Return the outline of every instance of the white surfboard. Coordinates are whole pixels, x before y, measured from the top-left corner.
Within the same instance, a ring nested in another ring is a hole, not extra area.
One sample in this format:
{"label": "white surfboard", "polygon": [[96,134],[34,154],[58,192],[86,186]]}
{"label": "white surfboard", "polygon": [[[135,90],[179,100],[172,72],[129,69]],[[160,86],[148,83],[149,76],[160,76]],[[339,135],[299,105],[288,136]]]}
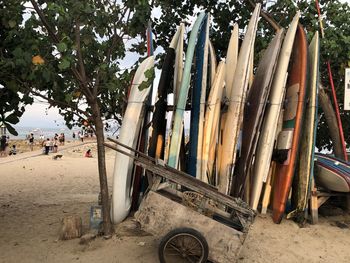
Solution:
{"label": "white surfboard", "polygon": [[178,91],[180,87],[182,79],[183,69],[183,49],[184,35],[184,31],[185,27],[183,23],[181,23],[178,28],[177,32],[179,32],[179,37],[178,35],[177,41],[175,59],[173,87],[173,97],[174,95],[173,101],[173,105],[176,105],[178,97],[179,92]]}
{"label": "white surfboard", "polygon": [[257,4],[249,23],[245,37],[240,50],[234,77],[233,82],[227,115],[227,118],[223,132],[222,140],[221,161],[219,168],[219,178],[218,187],[219,191],[225,194],[229,194],[229,188],[231,173],[231,169],[235,160],[235,156],[236,146],[240,129],[241,128],[242,114],[246,90],[248,85],[249,73],[250,55],[254,44],[260,10],[260,4]]}
{"label": "white surfboard", "polygon": [[[175,51],[175,64],[174,69],[173,90],[173,105],[176,105],[178,97],[178,91],[180,87],[182,79],[183,67],[183,49],[184,35],[184,31],[185,27],[183,23],[181,23],[178,28],[179,34]],[[171,131],[173,124],[174,112],[172,112],[170,119],[170,128],[167,139],[165,145],[164,157],[164,161],[167,162],[169,154],[170,143],[171,139]]]}
{"label": "white surfboard", "polygon": [[252,179],[252,183],[250,203],[251,207],[255,210],[257,209],[258,203],[260,197],[263,184],[266,180],[270,166],[276,133],[278,120],[282,106],[282,102],[284,97],[288,66],[298,23],[299,17],[299,11],[295,16],[287,32],[280,52],[277,66],[274,78],[269,97],[269,102],[266,107],[263,125],[262,126],[256,151]]}
{"label": "white surfboard", "polygon": [[[214,82],[209,94],[208,101],[206,109],[204,127],[203,141],[202,162],[202,173],[201,180],[207,183],[212,181],[212,170],[208,170],[209,154],[210,150],[211,150],[216,146],[211,144],[212,135],[215,131],[215,109],[221,106],[221,98],[224,84],[225,70],[225,64],[222,60],[218,65],[217,71]],[[210,167],[213,167],[212,163],[210,163]],[[214,160],[209,160],[212,162]]]}
{"label": "white surfboard", "polygon": [[[128,99],[128,103],[121,127],[118,141],[130,147],[134,148],[136,147],[142,121],[143,121],[145,112],[144,107],[144,103],[148,96],[150,91],[150,86],[145,87],[141,90],[140,84],[147,80],[145,73],[148,70],[153,69],[154,65],[154,57],[150,56],[141,63],[136,72],[133,81],[132,87]],[[115,158],[113,180],[112,199],[111,210],[113,223],[118,223],[124,220],[129,213],[131,205],[132,185],[132,179],[133,159],[121,153],[117,152]],[[132,152],[123,148],[122,150],[128,152],[129,154],[133,154]]]}
{"label": "white surfboard", "polygon": [[[227,69],[225,75],[225,86],[222,97],[223,103],[228,103],[231,93],[233,85],[233,80],[237,64],[238,55],[239,47],[239,28],[238,24],[235,24],[231,35],[227,52],[226,59],[226,67]],[[226,121],[227,116],[227,112],[221,112],[219,123],[220,127],[219,134],[219,140],[221,140]],[[221,162],[222,144],[219,142],[217,152],[217,157],[216,161],[219,166]],[[216,182],[219,180],[216,178]]]}

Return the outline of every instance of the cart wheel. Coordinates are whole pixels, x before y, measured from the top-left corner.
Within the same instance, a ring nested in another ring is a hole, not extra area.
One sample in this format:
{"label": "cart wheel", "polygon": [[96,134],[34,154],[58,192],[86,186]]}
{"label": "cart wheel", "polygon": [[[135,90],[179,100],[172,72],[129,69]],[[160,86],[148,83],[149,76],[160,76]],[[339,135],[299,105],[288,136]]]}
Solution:
{"label": "cart wheel", "polygon": [[190,228],[179,228],[169,232],[161,241],[160,243],[158,252],[160,261],[162,263],[181,263],[179,262],[188,263],[203,263],[207,261],[208,257],[209,250],[207,242],[201,233],[195,230]]}

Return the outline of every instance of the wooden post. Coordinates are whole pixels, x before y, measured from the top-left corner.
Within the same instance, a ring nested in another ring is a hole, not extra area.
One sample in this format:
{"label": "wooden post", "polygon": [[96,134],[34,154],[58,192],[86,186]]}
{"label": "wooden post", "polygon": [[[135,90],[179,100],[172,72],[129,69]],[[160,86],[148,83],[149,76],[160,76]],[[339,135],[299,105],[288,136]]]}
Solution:
{"label": "wooden post", "polygon": [[318,204],[317,189],[316,189],[314,180],[312,177],[311,188],[311,196],[310,200],[311,218],[311,223],[313,224],[317,224],[318,222]]}
{"label": "wooden post", "polygon": [[346,210],[350,215],[350,194],[347,194],[345,198],[346,198]]}

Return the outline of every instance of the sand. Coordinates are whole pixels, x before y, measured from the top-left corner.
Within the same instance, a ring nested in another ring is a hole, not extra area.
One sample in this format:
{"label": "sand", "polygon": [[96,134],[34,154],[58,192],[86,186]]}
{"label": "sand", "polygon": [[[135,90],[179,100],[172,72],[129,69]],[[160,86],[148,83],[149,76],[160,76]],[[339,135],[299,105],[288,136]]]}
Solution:
{"label": "sand", "polygon": [[[158,239],[148,234],[138,230],[132,218],[116,227],[116,233],[110,240],[104,240],[101,236],[86,245],[79,245],[79,239],[64,241],[58,240],[58,232],[61,218],[70,215],[77,215],[83,217],[84,233],[88,231],[90,206],[97,203],[99,188],[97,168],[96,145],[91,143],[78,146],[77,142],[65,145],[66,149],[61,148],[62,159],[52,160],[52,154],[48,156],[40,155],[40,151],[25,153],[0,159],[0,262],[154,262],[158,262],[157,253]],[[336,216],[321,217],[318,225],[308,225],[303,229],[293,222],[284,219],[280,225],[273,224],[269,216],[263,217],[258,215],[239,256],[238,262],[350,262],[350,253],[349,249],[350,237],[350,216],[346,214]],[[107,151],[106,160],[107,164],[108,182],[110,186],[113,166],[114,152]],[[83,153],[91,147],[94,158],[84,158]]]}

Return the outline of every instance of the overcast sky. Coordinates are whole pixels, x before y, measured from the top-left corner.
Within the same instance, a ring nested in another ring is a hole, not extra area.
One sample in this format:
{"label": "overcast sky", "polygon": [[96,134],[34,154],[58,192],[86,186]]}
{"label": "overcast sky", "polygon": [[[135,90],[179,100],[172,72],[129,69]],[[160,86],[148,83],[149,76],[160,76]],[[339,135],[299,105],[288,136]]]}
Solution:
{"label": "overcast sky", "polygon": [[[63,125],[64,121],[62,117],[58,114],[58,108],[53,108],[47,109],[48,105],[44,103],[35,103],[26,107],[26,110],[17,126],[24,127],[32,127],[45,128],[52,127],[52,128]],[[133,56],[125,63],[129,66],[133,65],[137,58]],[[350,0],[341,0],[341,2],[348,2],[350,5]]]}

